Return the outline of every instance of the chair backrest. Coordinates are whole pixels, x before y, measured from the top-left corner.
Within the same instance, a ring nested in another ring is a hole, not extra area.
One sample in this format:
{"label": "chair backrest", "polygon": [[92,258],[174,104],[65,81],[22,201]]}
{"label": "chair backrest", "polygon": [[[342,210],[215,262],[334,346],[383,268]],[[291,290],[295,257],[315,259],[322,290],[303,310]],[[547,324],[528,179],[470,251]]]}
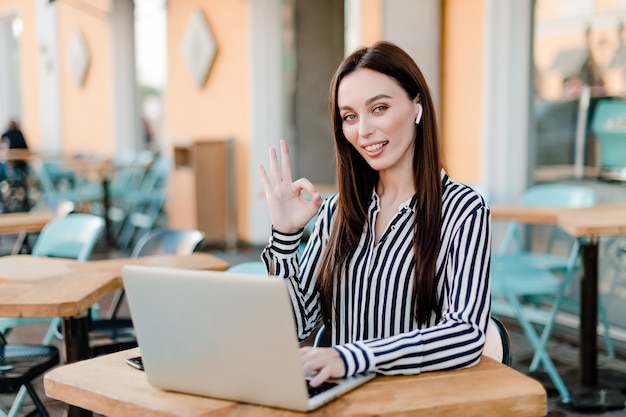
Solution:
{"label": "chair backrest", "polygon": [[145,256],[155,254],[172,254],[185,255],[193,253],[204,240],[204,235],[201,231],[192,229],[155,229],[141,237],[134,246],[131,257]]}
{"label": "chair backrest", "polygon": [[66,200],[59,200],[55,201],[52,201],[48,203],[41,203],[37,205],[30,210],[32,212],[46,212],[53,213],[57,217],[62,217],[66,216],[74,211],[75,205],[72,201]]}
{"label": "chair backrest", "polygon": [[510,366],[512,363],[512,348],[510,336],[507,330],[501,321],[492,316],[489,321],[486,338],[485,346],[483,352],[484,355],[489,357],[502,363]]}
{"label": "chair backrest", "polygon": [[544,205],[574,208],[581,208],[590,207],[596,204],[596,193],[592,188],[585,186],[578,185],[553,183],[554,184],[543,184],[532,186],[525,191],[520,200],[520,204],[527,205]]}
{"label": "chair backrest", "polygon": [[236,264],[232,266],[228,269],[228,272],[232,272],[248,274],[267,275],[267,270],[264,263],[261,261],[251,261],[247,262],[244,262]]}
{"label": "chair backrest", "polygon": [[[568,184],[552,183],[550,184],[542,184],[533,186],[527,189],[519,200],[519,204],[530,206],[542,205],[547,206],[554,206],[570,208],[583,208],[590,207],[596,204],[597,199],[595,191],[590,187],[580,185]],[[521,242],[519,232],[518,222],[510,222],[506,230],[500,249],[501,254],[507,253],[512,248],[514,243],[521,249]]]}
{"label": "chair backrest", "polygon": [[84,261],[88,260],[95,246],[104,229],[104,221],[101,217],[94,215],[82,213],[72,213],[64,217],[55,219],[49,222],[41,231],[36,241],[32,251],[32,255],[39,256],[59,257],[76,259],[80,261]]}

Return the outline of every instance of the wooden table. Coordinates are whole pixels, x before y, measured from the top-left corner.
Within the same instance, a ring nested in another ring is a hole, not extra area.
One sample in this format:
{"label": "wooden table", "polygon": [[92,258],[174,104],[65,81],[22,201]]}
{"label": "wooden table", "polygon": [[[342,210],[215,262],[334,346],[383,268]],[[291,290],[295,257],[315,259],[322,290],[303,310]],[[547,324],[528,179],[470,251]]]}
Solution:
{"label": "wooden table", "polygon": [[425,373],[417,376],[378,377],[327,405],[313,412],[305,414],[272,408],[165,391],[151,386],[143,372],[133,369],[124,362],[125,358],[140,355],[139,347],[125,351],[55,368],[44,377],[45,394],[52,398],[111,417],[157,416],[161,417],[264,416],[386,416],[395,415],[457,417],[544,416],[547,411],[547,401],[545,389],[536,381],[511,368],[486,357],[475,367],[461,370]]}
{"label": "wooden table", "polygon": [[580,330],[579,334],[580,346],[579,361],[580,365],[579,382],[584,389],[579,392],[572,392],[572,406],[583,408],[624,408],[625,397],[619,393],[608,395],[607,389],[599,387],[597,356],[597,329],[599,258],[599,237],[626,235],[626,203],[599,204],[589,208],[575,209],[545,206],[499,205],[491,206],[492,220],[512,220],[528,223],[550,225],[557,225],[579,241],[582,262],[581,289]]}
{"label": "wooden table", "polygon": [[14,244],[11,253],[13,255],[18,253],[23,243],[27,233],[40,232],[47,223],[55,218],[55,213],[47,212],[25,212],[23,213],[6,213],[0,214],[0,234],[19,234],[19,235]]}
{"label": "wooden table", "polygon": [[[62,317],[67,362],[75,362],[89,357],[89,342],[88,321],[84,311],[116,289],[122,288],[121,269],[124,265],[144,265],[209,270],[227,270],[229,263],[209,254],[197,253],[188,256],[172,255],[158,255],[135,258],[123,258],[86,262],[82,263],[72,260],[21,255],[0,257],[0,317]],[[70,409],[70,416],[89,415],[81,410]]]}

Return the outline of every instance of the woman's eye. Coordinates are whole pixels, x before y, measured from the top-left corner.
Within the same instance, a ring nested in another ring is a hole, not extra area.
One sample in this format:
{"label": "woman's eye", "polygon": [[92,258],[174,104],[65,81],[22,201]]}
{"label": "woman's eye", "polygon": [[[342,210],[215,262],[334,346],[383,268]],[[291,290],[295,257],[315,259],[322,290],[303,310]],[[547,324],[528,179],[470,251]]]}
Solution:
{"label": "woman's eye", "polygon": [[378,106],[377,106],[372,110],[376,113],[381,112],[387,109],[389,107],[385,105],[380,105]]}
{"label": "woman's eye", "polygon": [[343,120],[345,121],[349,121],[354,120],[356,119],[356,115],[352,114],[347,114],[343,116]]}

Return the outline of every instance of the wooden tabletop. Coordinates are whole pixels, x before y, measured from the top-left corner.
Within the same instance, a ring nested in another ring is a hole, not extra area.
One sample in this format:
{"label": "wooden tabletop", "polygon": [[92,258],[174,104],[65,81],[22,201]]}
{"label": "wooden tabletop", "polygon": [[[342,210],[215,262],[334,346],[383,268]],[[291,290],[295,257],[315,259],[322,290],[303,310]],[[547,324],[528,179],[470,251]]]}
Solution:
{"label": "wooden tabletop", "polygon": [[584,237],[615,236],[626,235],[626,203],[608,203],[604,204],[599,204],[589,208],[580,209],[565,211],[559,214],[558,225],[564,230],[573,236],[578,237]]}
{"label": "wooden tabletop", "polygon": [[123,362],[126,358],[139,355],[138,348],[55,368],[45,376],[44,383],[46,396],[111,417],[151,416],[170,417],[252,416],[256,417],[273,416],[395,416],[404,415],[419,416],[459,417],[544,416],[547,411],[547,399],[545,391],[541,384],[511,368],[486,357],[475,367],[461,370],[425,373],[417,376],[378,377],[323,407],[307,414],[165,391],[152,387],[143,372],[134,369]]}
{"label": "wooden tabletop", "polygon": [[228,263],[212,255],[203,253],[196,253],[192,255],[158,255],[135,258],[121,258],[81,263],[73,260],[22,255],[0,257],[0,317],[71,317],[81,313],[116,289],[122,287],[121,270],[123,265],[146,265],[192,269],[215,270],[225,270],[229,267]]}
{"label": "wooden tabletop", "polygon": [[48,222],[55,218],[55,213],[43,211],[45,212],[6,213],[0,214],[0,234],[10,234],[24,232],[40,232]]}

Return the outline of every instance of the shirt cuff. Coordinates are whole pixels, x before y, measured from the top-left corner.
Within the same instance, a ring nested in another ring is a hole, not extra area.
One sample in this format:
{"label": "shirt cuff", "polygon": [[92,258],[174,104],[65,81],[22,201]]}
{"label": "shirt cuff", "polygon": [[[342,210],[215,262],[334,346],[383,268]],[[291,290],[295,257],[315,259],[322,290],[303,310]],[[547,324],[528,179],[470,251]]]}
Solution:
{"label": "shirt cuff", "polygon": [[273,255],[279,258],[289,257],[298,251],[303,234],[304,228],[294,233],[284,233],[272,228],[272,232],[268,244],[268,246]]}
{"label": "shirt cuff", "polygon": [[333,346],[334,349],[338,351],[344,363],[346,371],[345,377],[365,372],[374,370],[374,355],[365,344],[358,342]]}

